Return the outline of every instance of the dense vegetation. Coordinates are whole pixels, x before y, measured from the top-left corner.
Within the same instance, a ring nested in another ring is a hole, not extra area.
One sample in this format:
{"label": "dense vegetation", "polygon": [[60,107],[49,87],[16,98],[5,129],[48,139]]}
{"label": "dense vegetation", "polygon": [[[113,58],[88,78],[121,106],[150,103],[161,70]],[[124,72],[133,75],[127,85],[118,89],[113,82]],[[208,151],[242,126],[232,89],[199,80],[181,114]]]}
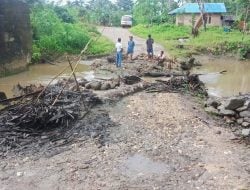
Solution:
{"label": "dense vegetation", "polygon": [[[174,22],[174,18],[170,15],[167,14],[172,10],[185,3],[197,3],[197,0],[136,0],[133,9],[133,16],[136,22],[136,23],[143,24],[151,24],[172,23]],[[250,0],[201,0],[201,2],[212,3],[225,3],[227,10],[228,14],[235,16],[237,20],[242,20],[247,19],[248,21],[249,17],[245,19],[247,9],[249,13],[250,5]]]}
{"label": "dense vegetation", "polygon": [[[31,22],[33,31],[32,62],[36,62],[52,60],[56,57],[65,53],[73,54],[77,54],[81,51],[91,38],[94,40],[90,45],[87,51],[87,54],[95,55],[100,54],[106,54],[112,51],[113,47],[113,44],[105,38],[99,36],[101,35],[96,28],[87,23],[83,21],[83,15],[80,14],[80,10],[76,7],[70,6],[72,7],[64,7],[40,3],[32,5],[31,18]],[[96,38],[99,41],[95,41]]]}
{"label": "dense vegetation", "polygon": [[[154,36],[155,40],[161,43],[175,56],[188,55],[197,51],[210,52],[216,54],[220,53],[236,51],[242,56],[248,51],[250,46],[249,35],[246,34],[243,41],[242,33],[235,29],[228,33],[223,32],[223,28],[208,28],[207,32],[201,32],[197,38],[193,38],[190,34],[191,28],[182,26],[174,27],[175,17],[167,14],[168,12],[176,8],[186,2],[198,2],[195,0],[118,0],[115,3],[110,0],[74,0],[68,1],[67,5],[61,6],[57,6],[55,2],[49,5],[44,3],[45,0],[26,0],[33,8],[31,17],[34,31],[33,60],[38,60],[43,57],[59,54],[66,52],[71,53],[78,53],[91,37],[97,37],[99,34],[95,28],[90,26],[91,24],[120,26],[120,20],[122,15],[127,14],[132,14],[136,26],[131,29],[132,32],[140,36],[145,37],[150,33]],[[205,2],[225,2],[229,15],[234,15],[237,20],[244,20],[249,21],[250,0],[206,0]],[[111,51],[112,47],[111,43],[100,37],[98,41],[92,44],[88,52],[90,54],[100,54]],[[177,40],[180,38],[188,38],[185,43],[182,49],[175,48],[183,45]]]}
{"label": "dense vegetation", "polygon": [[[181,56],[187,56],[191,54],[199,52],[217,54],[225,53],[230,52],[238,53],[240,57],[244,57],[244,56],[250,48],[250,36],[246,35],[242,40],[243,34],[238,30],[233,30],[230,32],[224,32],[222,28],[214,27],[208,28],[206,32],[201,32],[199,36],[194,39],[191,35],[191,27],[183,26],[178,26],[167,24],[162,25],[152,25],[154,26],[137,25],[130,30],[137,35],[146,38],[148,34],[151,34],[155,40],[163,45],[168,51],[172,56],[180,57]],[[179,39],[185,39],[181,41]]]}

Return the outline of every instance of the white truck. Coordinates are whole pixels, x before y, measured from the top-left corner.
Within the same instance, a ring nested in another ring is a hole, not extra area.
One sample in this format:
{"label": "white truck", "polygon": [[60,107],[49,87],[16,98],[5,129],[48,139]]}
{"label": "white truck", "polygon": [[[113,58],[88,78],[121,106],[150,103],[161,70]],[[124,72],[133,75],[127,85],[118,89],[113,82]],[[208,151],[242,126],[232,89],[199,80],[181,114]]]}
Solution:
{"label": "white truck", "polygon": [[121,21],[121,25],[123,28],[126,27],[132,27],[132,16],[130,15],[124,15],[123,17],[122,15]]}

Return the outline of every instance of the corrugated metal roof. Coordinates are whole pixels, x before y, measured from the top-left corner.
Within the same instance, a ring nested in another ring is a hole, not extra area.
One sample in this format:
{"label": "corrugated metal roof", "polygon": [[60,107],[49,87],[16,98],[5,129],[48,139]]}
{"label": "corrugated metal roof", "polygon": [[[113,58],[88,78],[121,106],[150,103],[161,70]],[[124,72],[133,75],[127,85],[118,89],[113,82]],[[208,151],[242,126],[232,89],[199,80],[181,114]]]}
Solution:
{"label": "corrugated metal roof", "polygon": [[[174,14],[191,13],[200,13],[200,11],[198,3],[186,3],[186,4],[168,13],[169,14]],[[224,3],[204,3],[204,11],[207,13],[226,13],[226,8]]]}

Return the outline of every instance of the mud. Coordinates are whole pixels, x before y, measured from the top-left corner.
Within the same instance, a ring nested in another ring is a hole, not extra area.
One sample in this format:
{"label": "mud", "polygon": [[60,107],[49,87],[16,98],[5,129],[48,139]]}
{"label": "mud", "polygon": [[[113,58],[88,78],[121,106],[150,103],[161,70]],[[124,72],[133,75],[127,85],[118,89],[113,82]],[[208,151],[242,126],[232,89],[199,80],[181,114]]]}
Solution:
{"label": "mud", "polygon": [[[126,97],[117,102],[109,101],[105,104],[95,108],[79,124],[87,134],[77,138],[73,144],[65,146],[65,150],[58,153],[55,151],[48,155],[43,153],[39,155],[31,154],[10,157],[0,160],[0,188],[4,190],[15,189],[52,189],[121,190],[132,189],[149,190],[154,189],[159,190],[174,189],[178,190],[191,189],[221,190],[234,189],[240,190],[245,189],[250,189],[250,159],[249,145],[239,143],[231,130],[221,121],[205,113],[199,100],[187,95],[175,93],[151,93],[141,92]],[[122,75],[134,66],[127,63],[125,69],[116,69],[114,65],[110,64],[111,71],[102,66],[96,69],[101,77],[105,73],[111,73],[115,75]],[[97,95],[106,97],[100,91]],[[88,131],[89,127],[95,131]]]}
{"label": "mud", "polygon": [[[24,157],[15,157],[2,160],[0,176],[2,189],[25,189],[108,189],[193,189],[246,189],[250,188],[249,173],[249,147],[236,143],[231,140],[234,136],[229,130],[221,127],[222,124],[205,114],[197,103],[192,101],[192,97],[169,93],[147,94],[143,92],[126,98],[118,103],[109,106],[105,105],[93,110],[94,116],[91,123],[87,118],[88,125],[102,125],[105,129],[100,138],[95,139],[95,133],[86,139],[76,142],[63,152],[53,155],[36,157],[32,155]],[[105,114],[100,119],[100,115]]]}

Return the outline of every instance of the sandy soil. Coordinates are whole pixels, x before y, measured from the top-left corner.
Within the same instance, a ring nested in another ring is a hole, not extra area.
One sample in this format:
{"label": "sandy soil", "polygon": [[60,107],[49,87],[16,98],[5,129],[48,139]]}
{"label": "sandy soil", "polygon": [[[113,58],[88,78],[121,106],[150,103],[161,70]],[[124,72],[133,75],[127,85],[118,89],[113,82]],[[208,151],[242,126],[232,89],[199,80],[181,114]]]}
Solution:
{"label": "sandy soil", "polygon": [[93,126],[100,125],[106,128],[105,132],[98,134],[93,134],[88,138],[84,137],[59,154],[29,155],[22,157],[9,157],[0,161],[0,190],[52,189],[115,190],[138,190],[163,190],[167,189],[186,190],[194,189],[219,190],[243,190],[250,189],[250,155],[249,146],[242,144],[233,140],[236,136],[222,123],[204,113],[202,106],[197,100],[190,96],[173,93],[149,93],[141,92],[122,99],[120,102],[106,104],[95,108],[89,114],[90,120]]}

